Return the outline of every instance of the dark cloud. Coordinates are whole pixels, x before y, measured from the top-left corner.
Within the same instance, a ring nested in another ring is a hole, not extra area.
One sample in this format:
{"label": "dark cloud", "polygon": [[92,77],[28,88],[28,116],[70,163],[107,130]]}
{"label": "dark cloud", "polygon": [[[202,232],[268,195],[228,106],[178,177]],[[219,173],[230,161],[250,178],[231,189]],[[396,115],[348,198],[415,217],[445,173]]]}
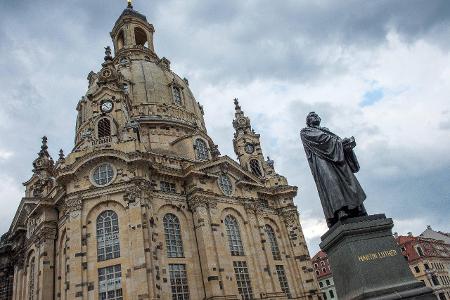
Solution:
{"label": "dark cloud", "polygon": [[[176,57],[175,62],[186,64],[189,69],[201,69],[210,80],[221,81],[225,80],[248,81],[258,77],[288,80],[315,80],[325,73],[345,71],[347,67],[345,62],[338,59],[342,54],[351,51],[354,47],[372,49],[385,43],[388,32],[395,30],[404,39],[411,43],[423,37],[448,49],[448,43],[443,36],[448,36],[450,19],[450,3],[446,1],[436,1],[432,3],[420,1],[335,1],[310,3],[312,1],[284,1],[283,5],[268,1],[225,2],[215,1],[195,1],[183,4],[178,12],[177,25],[163,37],[165,44],[162,49],[171,55]],[[328,47],[329,55],[337,57],[335,61],[317,55],[322,49]],[[182,45],[183,51],[178,51],[178,46]],[[167,17],[171,14],[163,14]]]}
{"label": "dark cloud", "polygon": [[[405,43],[412,44],[420,40],[449,52],[450,2],[446,0],[426,1],[312,1],[287,0],[281,2],[265,0],[233,1],[206,0],[202,1],[162,0],[149,1],[135,0],[134,7],[145,15],[156,28],[155,45],[159,56],[167,56],[175,70],[190,78],[191,86],[196,95],[209,84],[219,91],[226,91],[230,85],[243,87],[255,81],[279,81],[288,85],[317,84],[350,70],[346,56],[363,51],[371,53],[386,45],[389,32],[396,32]],[[103,47],[111,44],[109,33],[115,21],[126,5],[126,1],[75,1],[29,1],[3,1],[0,7],[0,149],[14,152],[13,159],[2,161],[0,173],[16,179],[18,183],[27,180],[31,173],[31,163],[39,149],[41,135],[48,134],[50,150],[55,156],[60,147],[69,152],[73,145],[76,104],[87,88],[86,77],[90,70],[98,70],[103,60]],[[422,217],[435,223],[437,228],[444,225],[449,209],[449,166],[445,161],[441,167],[420,169],[426,162],[426,154],[385,143],[379,127],[362,119],[362,107],[340,107],[332,96],[320,103],[310,104],[310,100],[299,95],[297,99],[273,99],[274,102],[292,102],[287,110],[291,114],[271,118],[264,114],[251,116],[255,129],[261,134],[265,154],[276,160],[276,169],[301,189],[296,201],[302,211],[317,219],[323,218],[317,192],[297,134],[307,113],[314,110],[320,114],[325,125],[341,135],[355,135],[359,140],[379,136],[380,145],[356,150],[362,166],[358,177],[369,196],[367,207],[374,212],[384,211],[391,217]],[[232,145],[232,103],[218,103],[227,100],[219,99],[198,99],[205,104],[207,127],[224,154],[234,157]],[[274,135],[270,125],[287,118],[288,130],[283,138]],[[221,106],[227,108],[223,110],[223,120],[211,117],[211,111]],[[449,129],[448,110],[440,124],[442,130]],[[389,168],[404,171],[389,175],[382,171]],[[248,99],[249,106],[260,99]],[[418,162],[418,167],[412,168],[410,162]],[[7,199],[16,204],[19,199]]]}

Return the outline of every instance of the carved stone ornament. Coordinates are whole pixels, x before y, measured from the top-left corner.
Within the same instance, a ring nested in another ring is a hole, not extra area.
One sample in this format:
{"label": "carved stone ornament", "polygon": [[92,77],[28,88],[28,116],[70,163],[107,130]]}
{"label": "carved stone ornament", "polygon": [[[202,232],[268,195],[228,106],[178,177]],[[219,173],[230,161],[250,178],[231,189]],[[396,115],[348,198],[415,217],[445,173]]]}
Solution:
{"label": "carved stone ornament", "polygon": [[128,188],[127,188],[124,195],[124,199],[127,203],[128,204],[136,202],[140,202],[141,198],[141,189],[137,186],[132,186]]}
{"label": "carved stone ornament", "polygon": [[81,138],[84,139],[88,139],[92,138],[92,134],[93,130],[90,128],[87,128],[83,129],[83,130],[81,134]]}
{"label": "carved stone ornament", "polygon": [[65,214],[68,214],[73,217],[79,216],[81,214],[82,204],[82,198],[80,194],[77,198],[73,199],[67,199],[65,202],[64,209],[65,207]]}
{"label": "carved stone ornament", "polygon": [[45,188],[49,183],[50,182],[49,178],[45,179],[39,178],[35,184],[33,186],[33,196],[36,197],[41,197]]}
{"label": "carved stone ornament", "polygon": [[134,185],[131,186],[126,189],[124,196],[124,202],[125,200],[129,206],[131,204],[129,203],[134,203],[139,204],[143,198],[144,196],[143,194],[147,195],[148,198],[153,190],[153,188],[152,183],[148,181],[143,179],[138,179],[140,180],[134,180]]}
{"label": "carved stone ornament", "polygon": [[246,211],[254,214],[258,214],[262,212],[262,206],[259,201],[247,201],[245,202],[244,203],[244,207]]}
{"label": "carved stone ornament", "polygon": [[208,199],[207,197],[201,196],[194,196],[188,199],[188,203],[189,209],[193,212],[194,212],[198,209],[197,208],[203,207],[204,208],[215,208],[217,207],[217,203],[216,201],[212,199]]}
{"label": "carved stone ornament", "polygon": [[222,173],[227,174],[229,170],[229,166],[228,163],[224,162],[226,163],[222,163],[220,166],[220,169]]}
{"label": "carved stone ornament", "polygon": [[44,227],[36,233],[38,238],[38,242],[41,243],[48,239],[54,240],[57,236],[57,230],[56,228],[48,227]]}
{"label": "carved stone ornament", "polygon": [[210,151],[211,151],[211,154],[213,158],[216,158],[220,156],[221,154],[219,150],[218,145],[213,145]]}
{"label": "carved stone ornament", "polygon": [[14,265],[18,267],[18,269],[23,269],[25,260],[25,256],[24,251],[18,251],[18,254],[14,257],[13,262]]}
{"label": "carved stone ornament", "polygon": [[279,210],[280,215],[284,221],[287,227],[288,226],[295,226],[298,224],[299,220],[299,216],[297,210],[295,206],[287,206],[289,207],[284,207]]}

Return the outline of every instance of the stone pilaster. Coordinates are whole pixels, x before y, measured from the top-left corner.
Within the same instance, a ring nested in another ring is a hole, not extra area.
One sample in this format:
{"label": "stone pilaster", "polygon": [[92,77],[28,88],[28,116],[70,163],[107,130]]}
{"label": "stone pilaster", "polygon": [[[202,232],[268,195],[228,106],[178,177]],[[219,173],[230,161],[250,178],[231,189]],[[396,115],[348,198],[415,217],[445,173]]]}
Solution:
{"label": "stone pilaster", "polygon": [[250,239],[253,246],[246,250],[248,251],[247,256],[252,262],[254,266],[252,282],[255,295],[264,294],[264,295],[274,291],[274,287],[270,273],[270,268],[266,255],[261,255],[264,244],[261,242],[264,234],[264,222],[262,214],[262,210],[257,200],[252,202],[245,202],[244,205],[248,218],[248,222],[247,227],[250,233]]}
{"label": "stone pilaster", "polygon": [[83,292],[84,279],[82,267],[86,254],[83,250],[82,239],[82,220],[81,216],[82,210],[82,201],[81,197],[71,199],[67,199],[65,204],[66,208],[66,214],[68,214],[67,229],[68,247],[67,251],[66,272],[66,280],[65,284],[67,289],[67,299],[78,299],[83,300],[89,298]]}
{"label": "stone pilaster", "polygon": [[203,281],[205,288],[206,299],[213,299],[216,297],[223,296],[223,292],[220,288],[219,280],[221,280],[219,273],[218,262],[216,258],[216,252],[213,233],[211,227],[211,221],[209,211],[210,208],[216,205],[213,201],[202,196],[191,196],[188,200],[189,209],[190,209],[193,215],[194,223],[194,228],[197,241],[197,248],[199,252],[200,261],[203,278]]}
{"label": "stone pilaster", "polygon": [[309,295],[313,296],[313,299],[318,299],[318,293],[319,291],[317,281],[314,274],[309,253],[301,229],[297,208],[293,204],[279,209],[279,213],[280,217],[284,223],[286,231],[292,251],[292,253],[296,266],[294,269],[298,270],[300,278],[302,282],[301,287],[302,287],[301,294],[304,295]]}
{"label": "stone pilaster", "polygon": [[55,258],[55,242],[57,233],[56,224],[54,226],[44,227],[36,233],[38,235],[39,241],[38,240],[39,248],[38,266],[39,268],[39,281],[35,283],[37,284],[38,295],[38,299],[43,300],[48,299],[52,299],[53,295],[54,287],[55,265],[54,256]]}
{"label": "stone pilaster", "polygon": [[148,232],[142,228],[144,221],[142,216],[145,211],[144,203],[148,203],[151,196],[151,188],[152,190],[151,183],[143,180],[137,182],[132,186],[127,189],[124,196],[124,200],[128,203],[127,210],[127,214],[129,226],[129,243],[127,250],[123,249],[123,251],[129,251],[130,263],[129,270],[122,270],[127,272],[126,283],[127,281],[127,292],[129,299],[145,299],[149,297],[148,290],[153,287],[152,283],[148,281],[147,274],[147,263],[145,249],[145,236]]}

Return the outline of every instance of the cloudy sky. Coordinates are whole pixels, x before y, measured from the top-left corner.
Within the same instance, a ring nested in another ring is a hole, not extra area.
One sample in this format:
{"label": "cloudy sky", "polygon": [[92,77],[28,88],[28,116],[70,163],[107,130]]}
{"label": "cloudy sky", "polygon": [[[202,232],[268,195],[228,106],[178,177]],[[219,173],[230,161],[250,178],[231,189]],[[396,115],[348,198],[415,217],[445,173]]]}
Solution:
{"label": "cloudy sky", "polygon": [[[429,225],[438,230],[450,231],[450,6],[449,0],[413,1],[345,1],[191,0],[136,0],[133,6],[155,25],[155,47],[158,55],[172,61],[172,69],[182,77],[187,77],[196,98],[205,108],[207,126],[210,135],[220,147],[221,152],[235,158],[232,147],[233,98],[238,97],[255,130],[262,135],[263,152],[275,160],[277,171],[286,176],[291,184],[299,186],[299,194],[296,199],[301,215],[301,220],[312,254],[317,251],[320,238],[326,228],[316,189],[299,138],[299,131],[309,110],[321,114],[323,125],[342,136],[355,136],[358,144],[356,150],[361,166],[358,177],[368,196],[366,204],[369,213],[384,213],[395,220],[395,230],[404,235],[410,231],[418,235]],[[115,21],[126,5],[126,1],[112,0],[18,1],[0,1],[0,160],[0,231],[6,232],[23,193],[22,183],[31,177],[31,164],[39,149],[41,136],[48,135],[51,153],[55,159],[61,147],[67,154],[72,149],[76,114],[75,106],[87,87],[87,74],[92,70],[98,71],[104,55],[103,47],[111,44],[109,33]]]}

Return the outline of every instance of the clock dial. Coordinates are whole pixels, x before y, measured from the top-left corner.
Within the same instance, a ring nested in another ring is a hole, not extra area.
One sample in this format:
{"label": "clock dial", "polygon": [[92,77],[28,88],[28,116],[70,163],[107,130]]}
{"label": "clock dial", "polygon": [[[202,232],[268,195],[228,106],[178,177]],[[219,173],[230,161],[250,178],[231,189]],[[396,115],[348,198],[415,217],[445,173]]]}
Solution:
{"label": "clock dial", "polygon": [[103,76],[106,77],[110,77],[112,73],[111,74],[111,70],[107,69],[105,69],[102,73]]}
{"label": "clock dial", "polygon": [[104,112],[108,112],[112,111],[113,105],[113,103],[112,102],[108,100],[108,101],[103,102],[101,106],[101,111]]}
{"label": "clock dial", "polygon": [[245,150],[248,154],[252,154],[254,151],[254,145],[252,144],[246,144],[245,146]]}

